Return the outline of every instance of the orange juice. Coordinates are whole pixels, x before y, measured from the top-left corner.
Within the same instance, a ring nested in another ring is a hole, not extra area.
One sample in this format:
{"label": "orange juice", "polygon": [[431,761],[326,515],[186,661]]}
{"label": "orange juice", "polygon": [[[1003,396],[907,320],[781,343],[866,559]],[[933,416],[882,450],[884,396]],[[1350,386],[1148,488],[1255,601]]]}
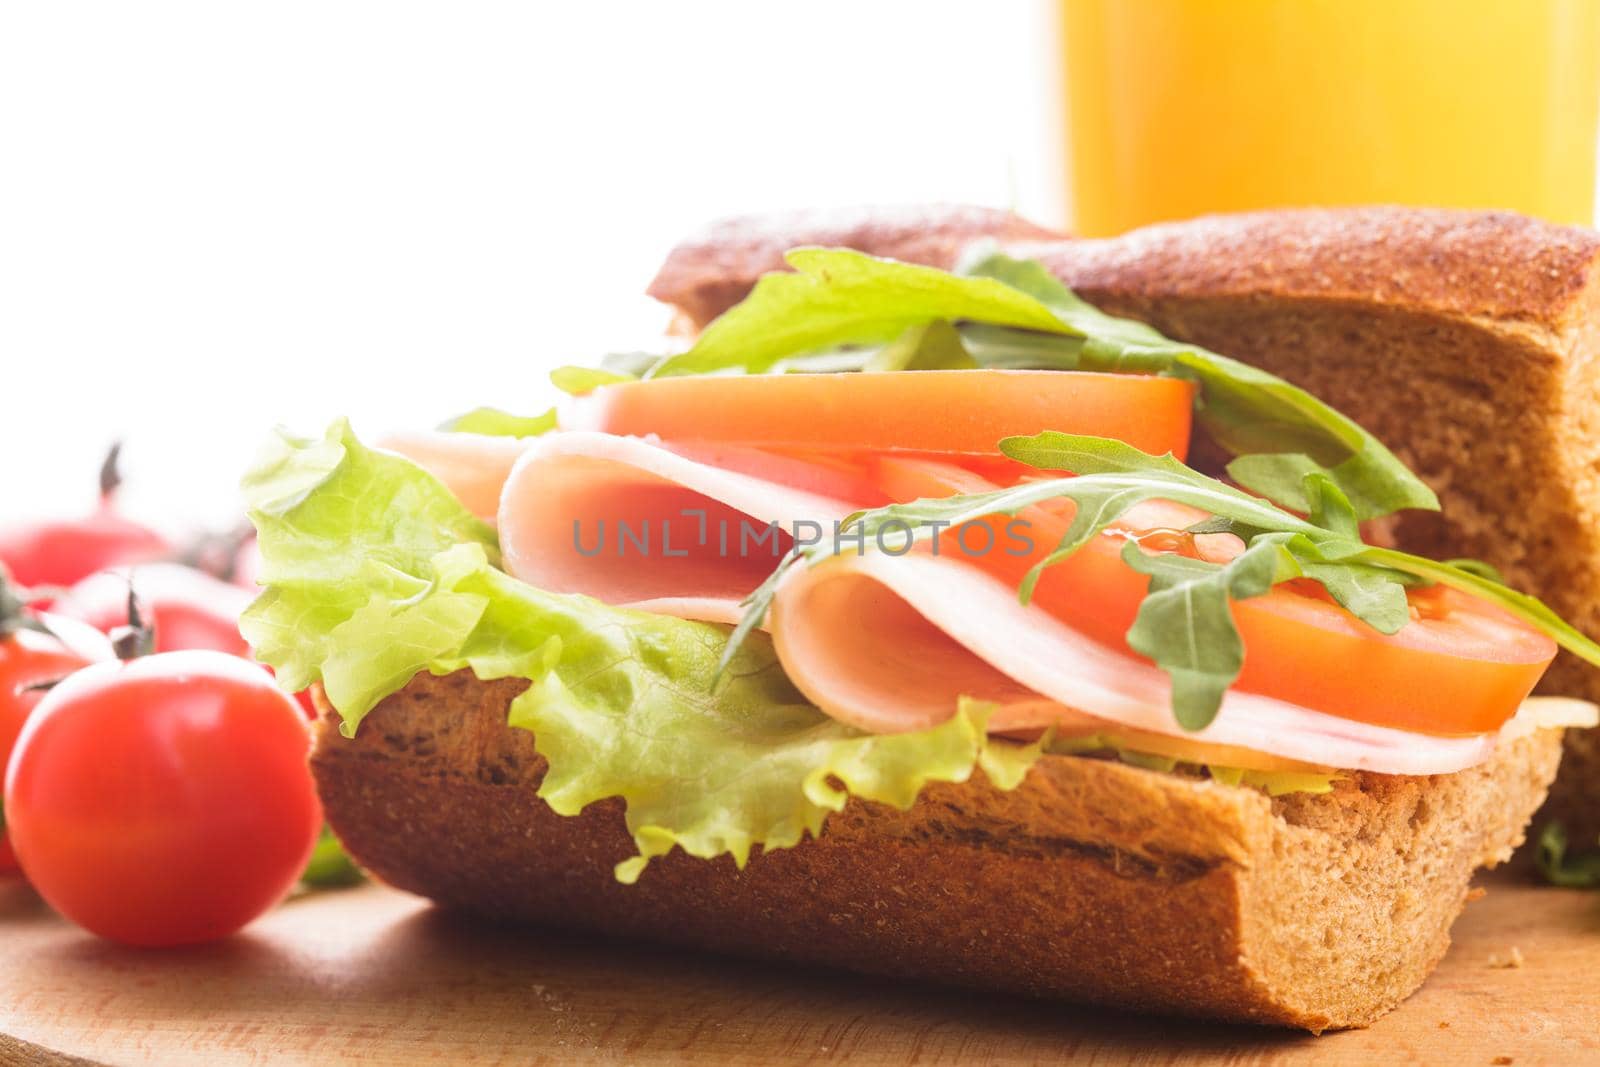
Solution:
{"label": "orange juice", "polygon": [[1510,209],[1566,223],[1593,223],[1597,106],[1600,96],[1600,0],[1062,0],[1073,229],[1088,235],[1112,234],[1146,223],[1213,212],[1291,205],[1386,203]]}

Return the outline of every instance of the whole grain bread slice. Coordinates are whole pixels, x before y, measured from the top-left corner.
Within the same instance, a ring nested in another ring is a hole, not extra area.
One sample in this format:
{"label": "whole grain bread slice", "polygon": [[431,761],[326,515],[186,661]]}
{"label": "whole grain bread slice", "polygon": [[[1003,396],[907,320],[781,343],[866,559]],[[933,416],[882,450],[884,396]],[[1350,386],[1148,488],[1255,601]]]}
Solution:
{"label": "whole grain bread slice", "polygon": [[[1374,432],[1437,491],[1443,511],[1407,514],[1388,533],[1402,547],[1438,558],[1474,557],[1499,567],[1513,585],[1538,595],[1586,633],[1600,632],[1600,234],[1502,213],[1376,207],[1278,211],[1204,218],[1142,229],[1109,240],[1017,240],[1018,219],[987,217],[988,232],[946,222],[944,208],[899,209],[897,227],[873,226],[874,208],[823,219],[777,215],[724,220],[673,250],[648,291],[703,324],[746,294],[758,275],[782,265],[774,249],[831,242],[886,256],[948,268],[974,239],[996,239],[1017,254],[1039,258],[1066,284],[1105,310],[1147,321],[1163,332],[1265,368],[1311,391]],[[1567,822],[1574,843],[1591,846],[1600,834],[1600,730],[1574,731],[1546,814]],[[1540,691],[1600,701],[1600,672],[1563,653],[1542,683]],[[923,229],[945,240],[910,239],[906,221],[920,216]],[[1196,464],[1218,460],[1197,441]]]}
{"label": "whole grain bread slice", "polygon": [[596,804],[577,817],[558,817],[535,795],[545,767],[530,733],[506,726],[509,705],[525,682],[481,682],[466,672],[440,677],[421,675],[375,708],[354,739],[343,738],[325,704],[312,762],[329,820],[354,857],[385,882],[476,913],[729,953],[1188,1015],[1322,1030],[1367,1025],[1416,989],[1444,953],[1475,869],[1507,858],[1556,770],[1560,732],[1547,730],[1511,744],[1484,767],[1434,778],[1354,774],[1328,794],[1270,799],[1259,791],[1083,757],[1045,756],[1015,792],[1001,793],[982,781],[930,787],[908,812],[854,800],[813,841],[753,857],[746,868],[674,854],[657,859],[633,887],[615,882],[612,866],[634,852],[617,802]]}

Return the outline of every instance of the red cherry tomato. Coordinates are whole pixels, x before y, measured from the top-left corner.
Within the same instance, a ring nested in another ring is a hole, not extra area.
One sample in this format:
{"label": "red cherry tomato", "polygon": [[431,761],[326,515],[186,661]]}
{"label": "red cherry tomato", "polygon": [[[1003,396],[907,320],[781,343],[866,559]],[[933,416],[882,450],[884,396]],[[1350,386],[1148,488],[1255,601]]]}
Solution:
{"label": "red cherry tomato", "polygon": [[26,586],[68,586],[106,567],[157,559],[172,555],[172,548],[166,540],[146,526],[124,517],[105,506],[82,519],[39,521],[0,529],[0,558],[18,582]]}
{"label": "red cherry tomato", "polygon": [[209,941],[229,935],[274,905],[291,889],[311,855],[323,820],[308,765],[309,732],[291,697],[278,690],[263,671],[233,656],[207,651],[186,651],[89,666],[48,692],[28,721],[16,745],[5,782],[5,803],[12,843],[26,875],[43,898],[64,915],[98,935],[136,946],[165,946]]}
{"label": "red cherry tomato", "polygon": [[100,501],[97,510],[82,518],[32,521],[0,529],[0,560],[22,586],[68,586],[100,570],[114,566],[170,557],[174,551],[166,539],[146,526],[120,515],[115,508],[115,494],[121,480],[117,465],[121,447],[119,443],[111,448],[100,471]]}
{"label": "red cherry tomato", "polygon": [[155,563],[131,568],[119,568],[94,574],[71,588],[54,606],[54,610],[108,632],[128,622],[128,593],[131,580],[146,622],[156,630],[156,652],[207,649],[248,657],[250,649],[238,630],[238,617],[253,599],[247,591],[182,564]]}
{"label": "red cherry tomato", "polygon": [[[56,612],[82,620],[106,633],[128,622],[128,592],[130,576],[145,620],[155,631],[155,652],[165,652],[192,649],[208,649],[253,659],[252,651],[238,630],[238,617],[254,598],[251,592],[179,563],[156,563],[128,569],[118,569],[93,575],[76,585],[55,606]],[[294,696],[308,720],[315,720],[317,713],[308,690]]]}
{"label": "red cherry tomato", "polygon": [[[76,620],[41,616],[51,633],[20,629],[0,639],[0,771],[6,766],[17,738],[27,719],[45,693],[33,686],[62,679],[90,663],[111,658],[110,647],[102,635]],[[19,868],[5,832],[0,830],[0,876],[14,874]]]}

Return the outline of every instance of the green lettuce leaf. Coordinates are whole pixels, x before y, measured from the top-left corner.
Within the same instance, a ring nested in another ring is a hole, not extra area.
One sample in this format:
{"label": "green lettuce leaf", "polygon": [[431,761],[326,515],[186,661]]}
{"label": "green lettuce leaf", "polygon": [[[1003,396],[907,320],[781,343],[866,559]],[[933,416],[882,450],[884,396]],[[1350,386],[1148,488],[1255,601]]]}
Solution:
{"label": "green lettuce leaf", "polygon": [[861,369],[870,372],[925,370],[971,369],[979,366],[966,348],[956,327],[944,320],[935,320],[908,328],[900,336],[871,355]]}
{"label": "green lettuce leaf", "polygon": [[541,435],[557,428],[557,411],[552,408],[537,416],[519,416],[491,407],[481,407],[447,421],[439,427],[442,431],[472,433],[495,436],[529,437]]}
{"label": "green lettuce leaf", "polygon": [[601,386],[637,380],[635,375],[601,368],[593,368],[569,365],[556,368],[550,374],[551,383],[563,392],[576,396],[586,395]]}
{"label": "green lettuce leaf", "polygon": [[[470,600],[438,597],[431,560],[457,547],[472,546],[491,564],[498,561],[498,541],[492,529],[466,511],[440,483],[400,456],[367,449],[356,440],[347,423],[339,421],[320,439],[300,438],[279,430],[244,478],[242,485],[263,556],[258,581],[265,589],[241,619],[241,630],[261,660],[273,666],[283,687],[295,692],[323,679],[336,706],[346,710],[353,692],[368,701],[357,717],[384,695],[372,675],[386,676],[396,689],[408,662],[418,660],[473,627],[481,607]],[[405,615],[409,626],[402,644],[382,642],[362,650],[351,643],[352,633],[396,615]]]}
{"label": "green lettuce leaf", "polygon": [[1544,825],[1538,840],[1536,862],[1542,874],[1553,885],[1571,888],[1592,888],[1600,886],[1600,851],[1591,850],[1581,854],[1568,855],[1568,836],[1564,826],[1557,820]]}
{"label": "green lettuce leaf", "polygon": [[928,782],[962,782],[979,768],[1000,788],[1014,788],[1039,749],[986,737],[984,707],[965,703],[948,723],[915,734],[867,735],[838,723],[805,702],[785,677],[764,634],[751,636],[717,677],[728,628],[615,608],[585,597],[545,593],[497,570],[494,535],[429,474],[402,457],[369,450],[340,421],[318,440],[279,434],[244,483],[262,554],[264,592],[242,617],[241,630],[286,686],[296,690],[320,680],[350,735],[374,705],[422,671],[443,674],[469,668],[482,679],[521,677],[531,684],[511,707],[510,725],[530,729],[549,767],[539,793],[560,814],[574,814],[602,798],[621,797],[638,855],[618,865],[618,878],[634,881],[652,858],[677,846],[698,857],[730,855],[742,866],[753,848],[793,847],[851,796],[906,808]]}
{"label": "green lettuce leaf", "polygon": [[365,881],[365,875],[352,861],[331,829],[325,826],[320,834],[311,856],[300,878],[302,885],[311,889],[340,888],[356,885]]}
{"label": "green lettuce leaf", "polygon": [[1332,791],[1334,782],[1341,776],[1336,773],[1273,771],[1206,765],[1206,770],[1213,779],[1223,784],[1258,789],[1273,797],[1297,793],[1324,794]]}
{"label": "green lettuce leaf", "polygon": [[654,368],[654,376],[726,372],[763,373],[781,360],[847,345],[876,345],[890,342],[910,328],[937,320],[984,322],[1048,332],[1067,332],[1051,310],[1035,299],[1001,282],[980,278],[963,278],[937,269],[878,258],[848,249],[800,248],[784,257],[794,272],[767,274],[744,300],[711,322],[687,352],[667,358]]}
{"label": "green lettuce leaf", "polygon": [[1052,739],[1042,743],[1045,752],[1052,754],[1073,755],[1109,754],[1130,765],[1165,773],[1179,772],[1204,773],[1223,785],[1257,789],[1274,797],[1296,793],[1324,794],[1331,791],[1341,774],[1335,771],[1269,771],[1210,764],[1187,763],[1174,758],[1141,751],[1113,731]]}

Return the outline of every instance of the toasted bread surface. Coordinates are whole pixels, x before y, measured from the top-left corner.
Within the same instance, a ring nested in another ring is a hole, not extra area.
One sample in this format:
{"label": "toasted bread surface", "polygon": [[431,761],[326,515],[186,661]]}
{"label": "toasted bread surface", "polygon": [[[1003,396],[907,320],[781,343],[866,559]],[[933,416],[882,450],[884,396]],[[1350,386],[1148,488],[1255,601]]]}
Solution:
{"label": "toasted bread surface", "polygon": [[1474,869],[1508,857],[1555,771],[1560,739],[1550,730],[1507,746],[1489,765],[1456,774],[1419,778],[1354,774],[1330,793],[1271,799],[1256,791],[1083,757],[1046,756],[1014,792],[1002,793],[980,780],[930,787],[908,812],[856,800],[829,820],[821,837],[791,849],[756,854],[742,872],[728,858],[706,862],[677,852],[654,860],[636,886],[617,884],[612,867],[634,851],[617,802],[602,802],[573,817],[557,816],[535,795],[545,768],[530,733],[506,726],[507,710],[524,682],[481,682],[466,673],[418,677],[371,712],[354,739],[343,738],[326,706],[312,762],[331,823],[357,860],[390,884],[488,916],[599,930],[609,935],[924,980],[1313,1030],[1366,1025],[1414,991],[1443,954]]}

